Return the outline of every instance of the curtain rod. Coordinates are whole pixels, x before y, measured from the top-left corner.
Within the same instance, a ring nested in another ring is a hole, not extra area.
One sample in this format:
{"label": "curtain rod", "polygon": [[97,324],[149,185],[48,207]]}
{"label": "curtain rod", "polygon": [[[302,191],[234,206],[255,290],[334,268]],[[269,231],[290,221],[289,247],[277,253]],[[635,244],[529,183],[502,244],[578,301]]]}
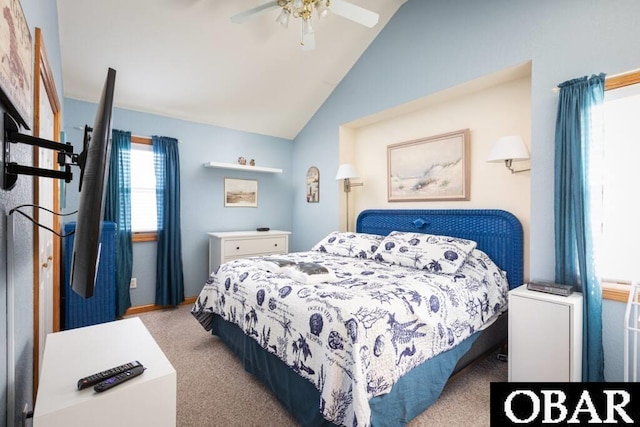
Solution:
{"label": "curtain rod", "polygon": [[[635,70],[623,72],[618,74],[606,75],[605,80],[605,90],[607,90],[606,84],[617,79],[624,79],[628,76],[632,76],[639,73],[640,69],[635,69]],[[558,93],[561,89],[557,86],[551,89],[553,93]],[[632,82],[627,84],[635,84],[633,77],[631,77]],[[608,88],[613,89],[617,88],[614,83],[613,87]]]}
{"label": "curtain rod", "polygon": [[[152,139],[152,137],[150,136],[146,136],[136,135],[132,134],[131,137],[134,138]],[[181,140],[177,139],[178,143],[181,144],[182,142]]]}
{"label": "curtain rod", "polygon": [[[131,137],[147,139],[152,139],[152,136],[138,135],[131,134]],[[75,126],[74,129],[84,131],[84,126]],[[178,143],[182,143],[182,141],[178,139]]]}

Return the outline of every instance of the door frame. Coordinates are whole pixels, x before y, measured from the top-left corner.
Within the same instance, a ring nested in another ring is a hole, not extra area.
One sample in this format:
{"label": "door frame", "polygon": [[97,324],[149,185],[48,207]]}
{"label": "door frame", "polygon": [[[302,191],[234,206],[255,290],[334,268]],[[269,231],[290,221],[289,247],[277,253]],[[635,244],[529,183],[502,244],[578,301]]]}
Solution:
{"label": "door frame", "polygon": [[[41,29],[36,26],[35,31],[34,86],[34,107],[33,136],[40,137],[40,102],[42,97],[46,97],[53,113],[53,141],[60,141],[60,132],[61,106],[58,96],[53,75],[48,59]],[[38,385],[40,358],[39,340],[41,332],[39,327],[40,321],[40,301],[39,282],[40,276],[39,243],[39,227],[34,224],[33,253],[33,345],[33,397],[35,402]],[[61,245],[60,238],[54,234],[53,239],[53,258],[52,262],[53,268],[53,331],[60,331],[60,311]],[[53,212],[60,212],[60,185],[59,180],[53,179]],[[40,190],[37,177],[34,181],[34,204],[38,205],[40,198]],[[53,229],[56,233],[60,233],[61,227],[58,218],[54,214]],[[38,167],[40,162],[38,150],[34,149],[33,153],[35,166]],[[34,218],[37,224],[39,217],[38,209],[34,209]],[[40,82],[44,86],[46,93],[40,93]],[[53,169],[58,169],[55,160]]]}

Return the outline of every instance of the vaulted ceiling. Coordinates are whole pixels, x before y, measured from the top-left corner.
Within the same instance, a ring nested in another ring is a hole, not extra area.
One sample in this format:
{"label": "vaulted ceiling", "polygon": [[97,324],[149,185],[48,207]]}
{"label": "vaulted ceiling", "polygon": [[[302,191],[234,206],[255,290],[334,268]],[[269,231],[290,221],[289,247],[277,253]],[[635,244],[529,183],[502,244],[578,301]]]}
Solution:
{"label": "vaulted ceiling", "polygon": [[286,29],[275,22],[279,10],[266,11],[242,24],[231,23],[230,16],[263,4],[262,0],[57,0],[63,73],[64,97],[97,102],[108,66],[117,70],[116,103],[118,107],[240,130],[293,139],[310,119],[396,11],[407,0],[348,0],[354,4],[378,13],[380,17],[378,24],[370,29],[334,14],[314,23],[316,46],[314,50],[304,52],[300,45],[300,27],[293,20]]}

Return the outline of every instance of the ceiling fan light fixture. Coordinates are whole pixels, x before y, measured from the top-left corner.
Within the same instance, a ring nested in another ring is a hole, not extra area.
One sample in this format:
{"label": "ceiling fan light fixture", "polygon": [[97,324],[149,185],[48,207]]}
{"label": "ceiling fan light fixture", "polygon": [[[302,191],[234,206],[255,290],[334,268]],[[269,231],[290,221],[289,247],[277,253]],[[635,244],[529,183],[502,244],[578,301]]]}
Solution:
{"label": "ceiling fan light fixture", "polygon": [[325,17],[330,13],[337,15],[369,28],[373,28],[379,22],[379,15],[375,12],[356,5],[347,0],[270,0],[261,5],[232,16],[231,21],[235,23],[243,23],[253,16],[274,9],[281,8],[275,22],[287,28],[291,18],[300,20],[301,43],[304,50],[313,50],[315,46],[315,39],[312,18],[316,12],[319,20]]}
{"label": "ceiling fan light fixture", "polygon": [[286,28],[288,27],[290,15],[290,11],[288,9],[284,8],[283,8],[276,20],[276,22]]}
{"label": "ceiling fan light fixture", "polygon": [[316,8],[319,19],[325,18],[329,13],[330,11],[329,7],[330,5],[330,1],[328,0],[319,0],[316,4]]}
{"label": "ceiling fan light fixture", "polygon": [[313,24],[312,26],[312,21],[310,18],[308,19],[303,20],[302,28],[303,30],[303,35],[309,35],[314,33]]}

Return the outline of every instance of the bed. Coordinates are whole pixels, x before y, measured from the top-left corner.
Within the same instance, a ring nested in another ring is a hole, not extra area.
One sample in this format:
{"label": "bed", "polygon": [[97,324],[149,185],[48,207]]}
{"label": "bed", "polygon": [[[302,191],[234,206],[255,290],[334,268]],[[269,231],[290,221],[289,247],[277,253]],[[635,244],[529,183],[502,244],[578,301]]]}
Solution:
{"label": "bed", "polygon": [[[437,399],[449,378],[481,356],[503,344],[507,338],[506,320],[507,290],[521,285],[523,277],[523,240],[521,223],[511,214],[500,210],[365,210],[358,216],[355,233],[331,233],[310,251],[284,255],[236,260],[224,264],[210,276],[192,309],[194,317],[239,356],[246,370],[254,374],[269,387],[302,426],[391,426],[404,425],[427,408]],[[312,275],[299,270],[299,266],[311,267]]]}

